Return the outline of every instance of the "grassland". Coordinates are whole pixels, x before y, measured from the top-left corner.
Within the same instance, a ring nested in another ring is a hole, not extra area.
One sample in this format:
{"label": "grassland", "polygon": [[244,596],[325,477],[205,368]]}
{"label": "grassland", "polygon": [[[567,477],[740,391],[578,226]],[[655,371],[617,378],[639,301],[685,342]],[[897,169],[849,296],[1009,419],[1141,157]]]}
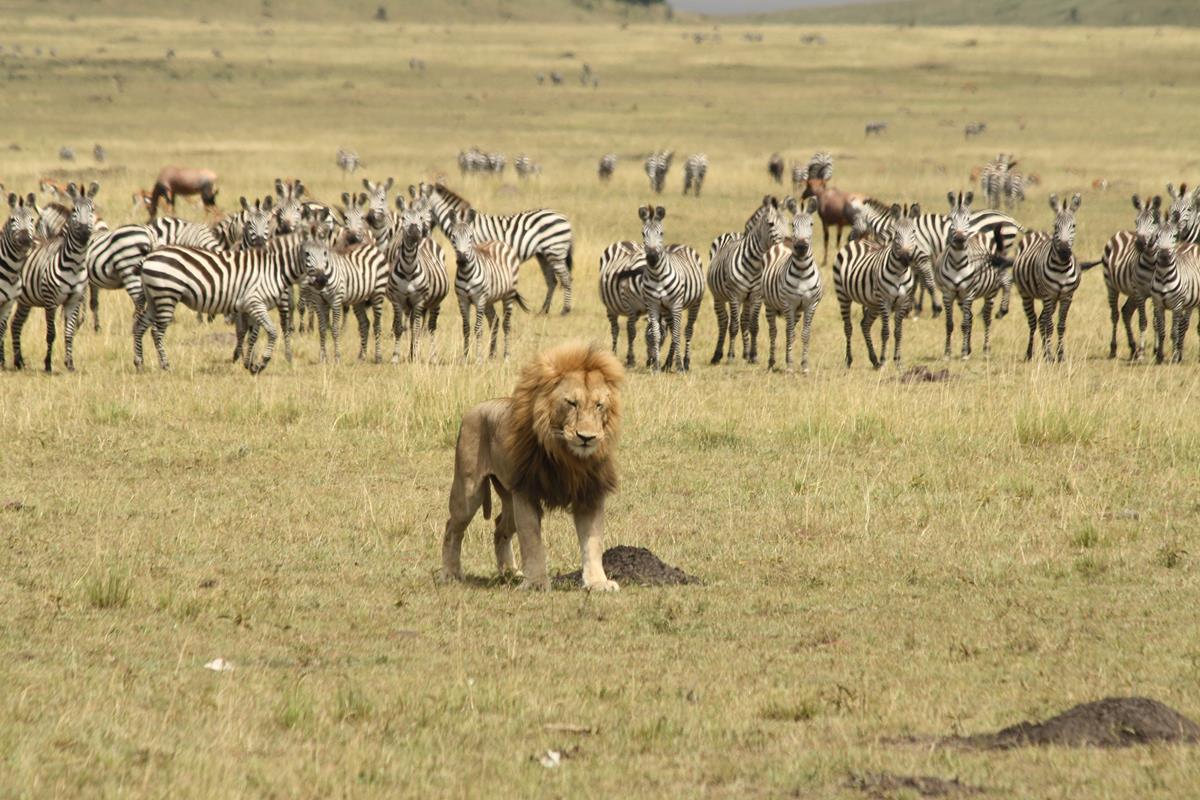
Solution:
{"label": "grassland", "polygon": [[[635,205],[649,200],[636,156],[657,147],[707,151],[713,164],[703,199],[680,199],[678,171],[670,179],[668,235],[704,250],[713,234],[737,227],[767,190],[766,156],[833,149],[839,186],[935,205],[996,150],[1015,151],[1044,182],[1020,215],[1033,227],[1048,224],[1045,192],[1084,190],[1078,249],[1090,259],[1131,216],[1128,194],[1195,176],[1200,34],[1176,29],[1139,37],[1108,30],[826,28],[826,47],[801,46],[802,29],[770,28],[756,45],[727,25],[721,44],[696,45],[674,26],[393,24],[92,15],[82,3],[72,14],[22,14],[0,36],[6,107],[1,181],[30,189],[68,143],[82,154],[71,175],[99,177],[108,220],[131,219],[126,198],[168,161],[209,165],[221,172],[223,203],[295,174],[326,198],[352,187],[332,163],[337,145],[356,146],[372,175],[411,181],[441,173],[488,210],[551,204],[572,216],[577,228],[577,311],[568,317],[518,317],[514,362],[466,368],[455,362],[458,314],[447,304],[434,364],[319,366],[312,337],[256,380],[227,361],[233,337],[182,315],[167,336],[174,372],[132,370],[125,297],[105,296],[101,332],[80,334],[76,374],[0,373],[0,427],[6,434],[0,507],[0,796],[857,797],[846,778],[869,771],[957,776],[1000,797],[1191,797],[1200,788],[1200,761],[1193,750],[960,752],[888,743],[898,736],[985,731],[1110,694],[1146,694],[1200,716],[1200,578],[1194,534],[1200,514],[1197,341],[1178,368],[1107,361],[1107,311],[1100,273],[1088,274],[1072,311],[1066,364],[1021,363],[1025,329],[1019,313],[997,323],[993,357],[957,364],[948,384],[901,385],[894,370],[846,369],[833,297],[818,310],[809,377],[774,375],[747,365],[708,367],[716,326],[707,306],[696,334],[697,365],[689,376],[630,374],[622,491],[610,505],[609,542],[641,545],[706,580],[704,586],[532,596],[492,585],[440,586],[434,582],[457,419],[474,402],[507,392],[522,360],[564,337],[608,338],[595,286],[597,255],[609,241],[637,235]],[[539,158],[545,175],[527,184],[457,178],[454,153],[471,145]],[[923,319],[906,327],[907,361],[940,365],[942,321]],[[577,552],[565,518],[547,523],[552,570],[575,569]],[[534,72],[559,69],[571,77],[586,60],[601,78],[599,89],[537,87]],[[489,531],[477,522],[464,549],[469,573],[491,574]],[[596,185],[594,161],[610,149],[624,157],[612,186]],[[27,326],[26,358],[41,362],[41,319]],[[548,747],[573,753],[555,770],[530,760]],[[886,137],[863,140],[862,123],[879,117],[892,122]],[[963,121],[987,119],[988,138],[964,143]],[[101,172],[87,165],[93,141],[111,153]],[[541,279],[531,267],[522,288],[539,301]],[[594,728],[590,736],[547,729],[559,722]],[[231,673],[203,669],[216,656],[235,663]],[[428,61],[425,76],[406,69],[411,55]]]}
{"label": "grassland", "polygon": [[1109,26],[1200,26],[1200,7],[1186,0],[1143,0],[1134,4],[1117,0],[883,0],[883,2],[861,2],[827,6],[760,16],[763,21],[800,24],[886,24],[943,26],[948,25],[1013,25],[1036,26],[1072,25]]}

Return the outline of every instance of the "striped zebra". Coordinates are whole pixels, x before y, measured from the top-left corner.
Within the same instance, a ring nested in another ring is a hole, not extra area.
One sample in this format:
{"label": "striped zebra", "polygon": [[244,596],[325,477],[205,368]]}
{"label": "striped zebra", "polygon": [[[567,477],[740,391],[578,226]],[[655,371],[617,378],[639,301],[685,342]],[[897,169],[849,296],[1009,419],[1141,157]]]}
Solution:
{"label": "striped zebra", "polygon": [[[334,230],[325,241],[329,254],[323,261],[323,268],[306,273],[303,282],[307,296],[311,298],[317,312],[321,363],[327,360],[326,337],[332,316],[332,333],[335,363],[341,362],[340,341],[344,309],[350,307],[357,317],[360,337],[359,361],[366,359],[371,323],[374,327],[374,362],[382,363],[382,314],[388,287],[390,267],[382,252],[371,242],[347,243],[345,232]],[[373,314],[370,321],[367,316],[368,306]]]}
{"label": "striped zebra", "polygon": [[482,362],[482,328],[484,316],[488,319],[491,334],[489,358],[495,358],[498,332],[497,317],[494,305],[498,302],[503,305],[504,355],[505,361],[509,358],[512,309],[514,302],[526,311],[530,309],[516,287],[517,273],[521,261],[516,249],[507,242],[500,240],[480,240],[478,232],[479,214],[471,207],[457,214],[449,230],[451,243],[456,255],[455,289],[462,318],[464,360],[469,357],[470,340],[469,308],[475,307],[474,336],[478,362]]}
{"label": "striped zebra", "polygon": [[[639,209],[639,216],[643,223],[643,246],[644,272],[642,280],[642,301],[648,317],[648,362],[653,371],[659,370],[659,353],[663,338],[663,318],[670,321],[671,345],[664,368],[684,372],[689,371],[691,342],[704,291],[705,278],[699,254],[690,246],[679,244],[665,245],[663,226],[665,208],[648,205]],[[686,323],[681,330],[684,310],[688,313]]]}
{"label": "striped zebra", "polygon": [[768,369],[774,369],[776,362],[776,317],[783,316],[786,328],[785,359],[787,373],[793,372],[793,350],[798,316],[803,315],[801,369],[805,375],[809,370],[809,349],[812,319],[823,295],[822,279],[814,261],[812,242],[814,230],[814,217],[820,205],[815,197],[809,197],[799,209],[789,204],[792,214],[790,239],[773,245],[766,253],[762,278],[762,293],[770,341]]}
{"label": "striped zebra", "polygon": [[60,237],[35,243],[25,260],[21,272],[21,288],[12,325],[12,336],[14,367],[20,370],[24,365],[21,344],[21,331],[32,309],[39,306],[45,310],[47,348],[44,364],[45,372],[51,372],[53,346],[56,336],[56,317],[59,306],[63,308],[65,353],[65,366],[68,371],[74,371],[73,350],[75,329],[78,323],[87,279],[85,261],[88,243],[96,223],[94,199],[100,187],[93,181],[85,192],[79,192],[73,182],[66,188],[74,207]]}
{"label": "striped zebra", "polygon": [[1167,185],[1167,192],[1172,199],[1172,203],[1165,216],[1169,217],[1175,215],[1179,217],[1179,231],[1177,237],[1178,241],[1185,243],[1200,243],[1200,187],[1189,193],[1187,183],[1181,183],[1177,191],[1172,183]]}
{"label": "striped zebra", "polygon": [[948,242],[935,264],[935,279],[942,292],[945,315],[945,334],[944,358],[950,359],[953,330],[953,307],[956,302],[962,313],[962,360],[970,358],[973,321],[973,304],[978,298],[983,298],[984,354],[990,354],[990,330],[995,296],[1003,291],[998,318],[1007,315],[1012,262],[994,261],[997,257],[993,252],[993,237],[1000,233],[972,233],[972,215],[970,206],[974,198],[973,192],[949,192],[950,209]]}
{"label": "striped zebra", "polygon": [[399,213],[395,246],[389,250],[390,266],[386,295],[393,305],[394,314],[393,323],[394,345],[391,363],[398,363],[400,359],[399,349],[406,316],[410,332],[409,361],[416,361],[422,328],[426,328],[431,337],[435,334],[440,313],[440,306],[448,291],[449,282],[444,251],[432,237],[428,211],[423,199],[414,199],[406,205],[402,197],[396,197],[396,203]]}
{"label": "striped zebra", "polygon": [[[1029,335],[1025,360],[1032,360],[1035,335],[1040,327],[1045,360],[1051,360],[1051,339],[1056,305],[1058,309],[1057,340],[1057,361],[1063,361],[1065,356],[1064,341],[1067,317],[1074,293],[1080,284],[1083,270],[1074,253],[1077,211],[1081,204],[1081,195],[1075,194],[1070,200],[1064,199],[1060,202],[1057,194],[1051,194],[1049,203],[1056,216],[1051,234],[1039,231],[1027,234],[1021,242],[1014,262],[1013,277],[1018,289],[1029,326]],[[1035,313],[1035,300],[1043,300],[1041,315]]]}
{"label": "striped zebra", "polygon": [[[252,334],[260,327],[267,331],[268,342],[260,363],[252,363],[253,338],[242,354],[244,366],[254,375],[265,369],[273,356],[278,334],[267,313],[288,295],[290,286],[303,278],[328,271],[329,248],[324,241],[305,231],[273,238],[261,249],[245,249],[234,252],[217,252],[174,246],[157,249],[147,256],[142,267],[142,280],[145,304],[133,327],[134,365],[140,368],[143,362],[143,339],[146,329],[151,328],[161,368],[167,371],[169,364],[164,346],[164,336],[180,303],[196,311],[237,315],[240,326],[253,326]],[[285,315],[281,309],[281,323],[286,335]]]}
{"label": "striped zebra", "polygon": [[708,156],[703,153],[696,153],[689,156],[685,162],[684,169],[684,185],[683,192],[684,196],[693,191],[696,197],[700,196],[703,184],[707,173],[708,163]]}
{"label": "striped zebra", "polygon": [[608,182],[614,174],[618,159],[616,153],[607,153],[600,159],[598,169],[598,178],[603,182]]}
{"label": "striped zebra", "polygon": [[[573,238],[571,223],[565,215],[549,209],[537,209],[509,215],[490,215],[476,212],[472,217],[477,241],[503,241],[513,249],[521,263],[533,258],[537,259],[547,286],[547,294],[541,310],[543,314],[549,312],[556,285],[561,284],[564,296],[562,314],[569,314],[572,304]],[[458,215],[472,208],[470,203],[438,182],[428,196],[433,219],[443,231],[449,231]]]}
{"label": "striped zebra", "polygon": [[649,180],[651,191],[660,195],[664,187],[666,178],[673,161],[674,151],[656,151],[648,156],[644,163],[644,170]]}
{"label": "striped zebra", "polygon": [[[1136,194],[1131,198],[1137,213],[1134,230],[1118,231],[1105,245],[1102,260],[1112,327],[1109,358],[1116,358],[1118,351],[1118,317],[1123,321],[1132,361],[1144,358],[1145,336],[1147,325],[1146,302],[1149,297],[1156,267],[1158,230],[1161,220],[1162,196],[1156,196],[1147,204]],[[1135,310],[1138,314],[1139,338],[1135,341],[1132,326],[1132,318]],[[1120,295],[1127,295],[1126,303],[1120,304]]]}
{"label": "striped zebra", "polygon": [[275,216],[276,232],[280,234],[289,234],[297,231],[301,228],[305,207],[304,195],[307,189],[299,179],[292,181],[285,182],[277,178],[275,182]]}
{"label": "striped zebra", "polygon": [[5,368],[4,337],[10,316],[19,299],[22,283],[21,274],[26,258],[34,246],[37,226],[36,198],[33,192],[22,198],[15,193],[8,193],[8,202],[11,210],[0,235],[0,369]]}
{"label": "striped zebra", "polygon": [[1172,363],[1181,363],[1186,335],[1192,313],[1200,304],[1200,245],[1183,242],[1179,239],[1184,221],[1177,212],[1173,212],[1168,221],[1161,226],[1157,241],[1157,263],[1151,287],[1151,295],[1154,304],[1155,350],[1156,363],[1162,364],[1165,359],[1164,341],[1165,335],[1165,310],[1172,310],[1171,340],[1173,348]]}
{"label": "striped zebra", "polygon": [[[633,367],[635,363],[634,344],[637,333],[637,321],[646,311],[642,294],[642,284],[645,273],[645,253],[642,246],[630,241],[619,241],[608,246],[601,254],[599,265],[599,289],[610,327],[614,356],[618,352],[620,317],[627,317],[627,344],[626,367]],[[650,351],[649,331],[647,327],[647,355]]]}
{"label": "striped zebra", "polygon": [[344,172],[352,174],[360,167],[365,166],[355,150],[342,147],[338,147],[335,159],[337,166]]}
{"label": "striped zebra", "polygon": [[382,250],[386,250],[390,243],[396,221],[388,203],[388,193],[394,184],[394,179],[390,177],[385,181],[375,183],[364,177],[362,182],[368,198],[368,208],[366,216],[366,222],[377,246]]}
{"label": "striped zebra", "polygon": [[767,250],[785,237],[786,232],[778,198],[767,195],[749,223],[745,234],[724,234],[716,238],[711,247],[707,280],[719,326],[718,339],[711,364],[721,363],[728,334],[728,360],[732,362],[740,325],[744,359],[753,364],[757,362],[758,317],[761,304],[761,280],[764,256]]}
{"label": "striped zebra", "polygon": [[[878,369],[886,358],[891,318],[896,322],[894,360],[898,366],[901,359],[902,324],[910,306],[914,280],[912,266],[919,254],[915,221],[920,215],[919,205],[913,204],[906,213],[899,204],[892,207],[892,236],[886,243],[865,239],[848,243],[838,252],[833,269],[833,281],[840,308],[846,342],[846,366],[852,366],[852,336],[851,303],[859,303],[864,307],[861,328],[872,366]],[[882,318],[882,346],[877,357],[871,337],[871,329],[876,318]]]}
{"label": "striped zebra", "polygon": [[38,215],[37,236],[42,239],[51,239],[61,234],[73,210],[72,208],[59,202],[52,202],[36,209]]}

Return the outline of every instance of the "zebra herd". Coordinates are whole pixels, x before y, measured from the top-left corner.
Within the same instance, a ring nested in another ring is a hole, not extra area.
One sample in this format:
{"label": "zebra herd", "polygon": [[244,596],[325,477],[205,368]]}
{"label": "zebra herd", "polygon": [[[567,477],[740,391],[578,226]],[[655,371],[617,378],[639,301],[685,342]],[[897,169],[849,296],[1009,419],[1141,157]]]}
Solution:
{"label": "zebra herd", "polygon": [[[983,301],[984,353],[989,353],[992,316],[998,302],[997,320],[1008,312],[1012,286],[1016,286],[1029,328],[1025,359],[1032,359],[1039,334],[1044,359],[1063,361],[1068,313],[1084,272],[1102,263],[1113,325],[1110,358],[1117,355],[1118,318],[1123,319],[1132,359],[1143,359],[1147,302],[1153,302],[1156,362],[1166,360],[1166,310],[1172,311],[1172,359],[1179,362],[1192,311],[1200,306],[1200,191],[1167,186],[1172,205],[1164,210],[1162,198],[1132,198],[1137,215],[1134,230],[1117,232],[1107,244],[1100,261],[1080,262],[1075,250],[1076,219],[1082,196],[1048,198],[1054,221],[1049,231],[1025,231],[1013,217],[993,208],[972,211],[973,192],[948,193],[948,213],[924,213],[919,206],[886,205],[870,198],[853,201],[853,233],[835,257],[831,278],[842,318],[847,368],[853,363],[852,306],[862,306],[861,329],[870,362],[877,369],[887,361],[889,339],[893,339],[891,359],[900,364],[904,320],[914,308],[919,286],[941,295],[945,311],[944,357],[951,358],[955,305],[960,309],[962,359],[971,358],[975,303]],[[600,292],[610,326],[613,353],[618,351],[621,317],[627,320],[627,365],[633,366],[637,320],[646,316],[647,367],[687,370],[695,322],[705,289],[710,293],[717,324],[717,345],[710,363],[734,360],[740,332],[742,359],[756,364],[759,315],[765,310],[770,342],[768,369],[776,368],[777,319],[782,316],[786,325],[785,366],[791,372],[796,326],[802,327],[801,371],[808,372],[812,319],[825,291],[811,241],[822,198],[813,193],[802,199],[765,197],[740,230],[718,235],[710,246],[708,271],[702,271],[696,251],[683,244],[663,244],[664,207],[639,207],[643,242],[621,241],[606,247],[600,259]],[[659,365],[659,345],[669,322],[672,345],[665,364]],[[872,330],[879,319],[882,344],[877,352]],[[1138,314],[1141,337],[1135,340],[1131,317]],[[782,172],[782,159],[771,158],[771,173]]]}
{"label": "zebra herd", "polygon": [[[143,338],[150,330],[161,368],[170,368],[164,338],[180,304],[210,318],[222,314],[237,327],[234,359],[256,374],[270,363],[282,332],[285,356],[291,359],[291,334],[307,310],[318,323],[322,361],[327,358],[326,339],[331,328],[335,359],[340,360],[340,336],[344,311],[353,310],[359,322],[360,358],[366,359],[371,330],[374,334],[374,361],[382,361],[381,325],[385,302],[393,305],[393,362],[400,361],[400,342],[407,326],[410,359],[417,359],[422,330],[434,333],[451,277],[442,247],[431,237],[435,227],[445,232],[455,252],[453,283],[463,317],[464,357],[470,353],[469,311],[474,308],[477,357],[483,318],[491,323],[493,356],[498,332],[495,304],[503,305],[506,357],[513,304],[528,308],[516,289],[517,268],[526,260],[537,259],[548,287],[542,310],[547,313],[558,285],[564,290],[563,314],[570,312],[572,300],[573,235],[569,219],[556,211],[541,209],[510,215],[484,215],[443,184],[409,186],[409,197],[397,196],[393,212],[387,196],[395,181],[376,183],[364,178],[361,194],[344,193],[338,209],[307,197],[303,182],[275,180],[275,194],[250,202],[242,197],[241,210],[208,226],[171,217],[111,229],[95,216],[96,183],[83,192],[70,183],[65,194],[71,205],[38,206],[34,195],[8,194],[10,213],[0,237],[0,369],[4,366],[3,336],[12,315],[13,364],[23,368],[20,332],[32,308],[44,308],[47,322],[46,370],[50,372],[58,309],[63,308],[67,370],[74,370],[74,340],[88,286],[95,327],[99,329],[99,292],[120,289],[127,293],[134,305],[133,344],[135,366],[143,365]],[[260,361],[252,357],[260,331],[268,338]],[[279,325],[271,320],[270,311],[278,311]]]}
{"label": "zebra herd", "polygon": [[[651,191],[660,195],[665,187],[665,181],[674,159],[674,150],[653,151],[644,161],[644,170],[649,182]],[[707,155],[703,153],[695,153],[687,157],[684,166],[684,175],[683,194],[699,197],[706,177],[709,163]],[[605,182],[611,177],[616,165],[616,155],[610,153],[602,157],[598,172],[600,179]]]}

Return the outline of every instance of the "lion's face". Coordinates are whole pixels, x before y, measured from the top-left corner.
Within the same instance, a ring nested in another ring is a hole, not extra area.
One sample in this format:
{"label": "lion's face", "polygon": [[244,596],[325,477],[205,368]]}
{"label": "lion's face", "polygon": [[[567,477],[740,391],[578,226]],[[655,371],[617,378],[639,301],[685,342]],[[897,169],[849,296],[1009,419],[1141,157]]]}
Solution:
{"label": "lion's face", "polygon": [[548,415],[548,436],[541,437],[544,443],[555,442],[561,443],[575,456],[582,459],[592,458],[604,451],[609,425],[612,390],[602,373],[598,371],[568,373],[563,377],[547,399],[552,405]]}

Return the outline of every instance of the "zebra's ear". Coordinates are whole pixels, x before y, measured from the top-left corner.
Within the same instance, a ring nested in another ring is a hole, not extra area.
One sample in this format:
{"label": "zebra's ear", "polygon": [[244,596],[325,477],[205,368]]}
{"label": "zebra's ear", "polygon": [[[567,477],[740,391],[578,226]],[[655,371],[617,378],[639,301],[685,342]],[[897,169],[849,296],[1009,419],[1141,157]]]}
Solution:
{"label": "zebra's ear", "polygon": [[461,214],[464,221],[469,225],[475,222],[477,215],[475,208],[468,208]]}
{"label": "zebra's ear", "polygon": [[958,202],[957,198],[954,192],[950,191],[952,192],[948,192],[947,197],[950,207],[952,210],[957,206]]}
{"label": "zebra's ear", "polygon": [[347,192],[343,192],[341,196],[343,206],[347,208],[350,204],[350,194]]}
{"label": "zebra's ear", "polygon": [[305,188],[300,179],[296,179],[294,183],[292,192],[294,197],[298,199],[304,195],[305,191]]}
{"label": "zebra's ear", "polygon": [[1078,210],[1081,205],[1082,198],[1080,193],[1075,193],[1072,198],[1070,204],[1070,208],[1073,212]]}
{"label": "zebra's ear", "polygon": [[369,199],[367,193],[360,193],[358,200],[359,204],[365,206]]}
{"label": "zebra's ear", "polygon": [[899,220],[903,214],[903,210],[900,204],[896,203],[898,204],[893,204],[890,210],[890,215],[893,220]]}
{"label": "zebra's ear", "polygon": [[369,191],[373,191],[371,183],[365,176],[362,180],[363,187]]}
{"label": "zebra's ear", "polygon": [[391,189],[394,184],[394,177],[388,177],[386,182],[383,188],[385,193]]}
{"label": "zebra's ear", "polygon": [[397,209],[401,211],[405,211],[405,204],[404,199],[402,195],[398,195],[395,199],[395,204]]}
{"label": "zebra's ear", "polygon": [[964,201],[964,205],[969,207],[973,203],[974,197],[973,191],[967,191],[965,195]]}
{"label": "zebra's ear", "polygon": [[263,211],[269,211],[274,207],[273,198],[270,196],[268,196],[263,199],[262,206]]}
{"label": "zebra's ear", "polygon": [[798,210],[798,206],[795,196],[791,197],[788,197],[786,201],[786,208],[788,212],[792,214],[796,214]]}
{"label": "zebra's ear", "polygon": [[1057,214],[1060,209],[1059,199],[1057,193],[1052,193],[1049,197],[1049,205],[1053,212]]}
{"label": "zebra's ear", "polygon": [[807,214],[812,215],[818,211],[819,205],[818,199],[814,196],[809,196],[805,201],[804,209]]}
{"label": "zebra's ear", "polygon": [[70,182],[67,187],[67,193],[69,197],[73,199],[78,196],[78,190],[74,182]]}
{"label": "zebra's ear", "polygon": [[245,196],[241,196],[239,199],[242,210],[249,212],[250,208],[247,200]]}
{"label": "zebra's ear", "polygon": [[650,218],[651,208],[648,204],[647,206],[639,206],[638,211],[639,217],[642,222],[646,222]]}
{"label": "zebra's ear", "polygon": [[920,203],[914,203],[909,209],[908,215],[910,219],[916,219],[921,215]]}
{"label": "zebra's ear", "polygon": [[1162,199],[1161,195],[1157,195],[1153,197],[1151,203],[1152,207],[1156,210],[1160,209],[1162,204]]}
{"label": "zebra's ear", "polygon": [[1143,204],[1141,199],[1137,193],[1132,196],[1132,202],[1134,209],[1140,212],[1143,211]]}
{"label": "zebra's ear", "polygon": [[666,214],[666,210],[664,206],[659,206],[655,208],[655,219],[660,222],[665,218]]}
{"label": "zebra's ear", "polygon": [[284,188],[283,183],[281,179],[277,177],[274,182],[275,192],[280,196],[284,196]]}
{"label": "zebra's ear", "polygon": [[16,208],[18,199],[17,193],[8,193],[8,202],[11,208]]}
{"label": "zebra's ear", "polygon": [[1169,196],[1173,199],[1177,199],[1178,195],[1172,183],[1167,183],[1166,190]]}
{"label": "zebra's ear", "polygon": [[90,199],[93,199],[97,194],[100,188],[98,182],[93,181],[89,184],[86,196]]}
{"label": "zebra's ear", "polygon": [[418,196],[418,190],[416,186],[409,184],[408,191],[411,199],[416,200]]}
{"label": "zebra's ear", "polygon": [[36,209],[36,198],[35,193],[31,192],[26,195],[25,201],[25,206]]}
{"label": "zebra's ear", "polygon": [[[420,189],[421,196],[427,199],[431,198],[434,192],[435,187],[422,182]],[[442,186],[439,182],[438,187]]]}

